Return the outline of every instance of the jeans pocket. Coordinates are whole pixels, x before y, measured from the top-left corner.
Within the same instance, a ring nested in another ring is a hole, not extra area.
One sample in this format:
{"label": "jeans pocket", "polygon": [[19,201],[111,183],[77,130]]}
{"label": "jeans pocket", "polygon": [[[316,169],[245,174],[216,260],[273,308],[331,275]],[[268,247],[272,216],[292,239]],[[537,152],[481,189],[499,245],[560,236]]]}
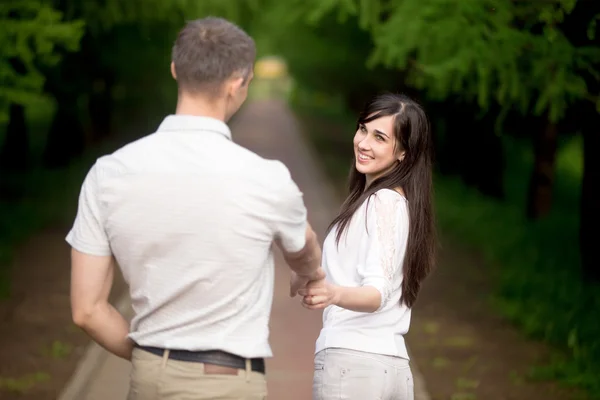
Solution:
{"label": "jeans pocket", "polygon": [[383,367],[381,368],[372,368],[368,369],[364,368],[359,369],[355,368],[349,369],[342,368],[340,371],[340,399],[347,400],[360,400],[367,399],[378,400],[382,399],[385,392],[386,382],[388,375],[388,370]]}

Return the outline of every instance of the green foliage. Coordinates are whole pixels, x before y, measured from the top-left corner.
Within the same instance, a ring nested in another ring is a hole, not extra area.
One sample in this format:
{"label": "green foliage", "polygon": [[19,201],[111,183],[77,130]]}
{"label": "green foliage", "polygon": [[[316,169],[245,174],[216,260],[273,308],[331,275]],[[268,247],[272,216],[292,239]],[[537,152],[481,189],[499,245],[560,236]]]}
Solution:
{"label": "green foliage", "polygon": [[73,346],[71,344],[62,342],[63,341],[55,340],[52,343],[42,348],[42,354],[47,357],[59,360],[64,359],[71,355],[73,350]]}
{"label": "green foliage", "polygon": [[[600,72],[595,70],[593,64],[600,62],[600,46],[575,47],[557,27],[574,8],[577,0],[566,0],[542,2],[518,2],[507,0],[440,0],[433,2],[413,0],[309,0],[303,3],[304,15],[296,8],[294,16],[314,25],[327,25],[331,23],[330,16],[337,15],[338,21],[344,21],[350,17],[356,18],[358,26],[370,33],[374,46],[367,63],[370,68],[379,65],[407,72],[407,82],[416,88],[425,90],[432,98],[443,99],[453,96],[464,96],[467,101],[476,100],[482,109],[487,109],[493,101],[507,108],[518,107],[522,112],[547,113],[552,122],[560,120],[569,104],[581,99],[597,100],[598,94],[590,94],[581,73],[586,72],[598,79]],[[353,42],[348,40],[344,45],[353,50]],[[333,54],[339,53],[342,49],[330,47]],[[590,27],[596,22],[592,17]]]}
{"label": "green foliage", "polygon": [[[258,0],[223,1],[219,0],[147,0],[143,1],[117,0],[102,1],[98,0],[83,1],[79,0],[5,0],[0,3],[0,124],[7,123],[7,108],[11,102],[26,105],[31,104],[38,99],[46,78],[40,71],[41,68],[56,65],[60,60],[62,51],[78,51],[81,39],[86,32],[93,37],[105,35],[120,26],[135,25],[137,29],[149,34],[154,29],[164,29],[166,23],[178,28],[184,21],[210,15],[221,16],[242,24],[247,24],[248,20],[259,5]],[[98,49],[100,58],[115,62],[111,52]],[[168,36],[172,37],[169,27]]]}
{"label": "green foliage", "polygon": [[57,1],[54,3],[60,3],[69,19],[82,19],[86,21],[87,28],[92,35],[100,34],[108,31],[119,25],[135,24],[141,29],[148,29],[156,23],[171,22],[175,24],[179,24],[185,21],[212,15],[225,17],[233,21],[243,21],[249,12],[256,10],[259,5],[258,0],[230,0],[226,1],[220,0],[171,0],[167,1],[157,0],[134,1],[128,0],[88,0],[84,1],[78,0]]}
{"label": "green foliage", "polygon": [[[291,5],[283,2],[274,4],[259,18],[253,29],[261,48],[265,47],[270,51],[275,52],[285,58],[293,76],[305,86],[322,88],[326,85],[334,91],[341,90],[343,85],[348,85],[352,79],[357,79],[367,72],[364,66],[364,57],[368,54],[369,38],[367,34],[358,30],[353,24],[342,24],[333,17],[327,17],[321,24],[314,26],[305,23],[302,16],[303,5],[297,1]],[[343,68],[349,64],[352,68]]]}
{"label": "green foliage", "polygon": [[74,51],[78,49],[79,41],[83,32],[83,21],[64,22],[62,14],[44,2],[35,0],[9,0],[0,3],[0,123],[7,121],[7,109],[10,102],[27,105],[38,99],[45,79],[39,70],[40,66],[54,65],[59,61],[58,48],[62,47],[69,51]]}
{"label": "green foliage", "polygon": [[302,87],[330,93],[336,96],[341,96],[348,106],[364,101],[365,94],[374,90],[388,88],[398,82],[402,83],[402,75],[396,70],[387,69],[383,66],[368,69],[366,62],[373,47],[373,42],[369,32],[361,29],[358,17],[332,13],[325,15],[311,15],[311,10],[303,0],[292,0],[285,2],[273,2],[263,7],[263,11],[256,16],[250,28],[257,41],[259,50],[264,54],[277,54],[286,60],[291,74]]}

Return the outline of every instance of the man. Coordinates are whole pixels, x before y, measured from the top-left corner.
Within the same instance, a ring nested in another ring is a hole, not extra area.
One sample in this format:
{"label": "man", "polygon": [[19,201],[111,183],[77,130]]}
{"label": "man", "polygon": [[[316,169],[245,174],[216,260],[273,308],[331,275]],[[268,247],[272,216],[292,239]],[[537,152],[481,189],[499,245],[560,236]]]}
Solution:
{"label": "man", "polygon": [[[205,18],[190,22],[182,29],[173,47],[171,72],[178,84],[178,101],[176,113],[165,118],[156,132],[97,160],[82,184],[77,217],[66,239],[72,247],[72,310],[74,322],[109,352],[133,362],[129,399],[264,399],[266,395],[264,358],[272,356],[268,340],[268,328],[274,281],[272,242],[279,246],[292,270],[291,295],[310,281],[325,279],[320,264],[321,250],[307,221],[302,196],[283,163],[264,159],[232,142],[227,122],[245,101],[255,59],[255,42],[238,27],[220,18]],[[130,326],[108,302],[114,267],[118,263],[128,284],[135,314]]]}

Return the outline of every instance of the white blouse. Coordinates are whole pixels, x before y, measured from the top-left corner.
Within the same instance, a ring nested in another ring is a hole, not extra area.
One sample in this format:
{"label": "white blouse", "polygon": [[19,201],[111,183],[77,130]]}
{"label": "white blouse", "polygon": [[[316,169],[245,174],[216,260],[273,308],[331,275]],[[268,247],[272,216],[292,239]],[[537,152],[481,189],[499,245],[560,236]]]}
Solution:
{"label": "white blouse", "polygon": [[342,236],[338,247],[335,240],[337,227],[331,230],[324,241],[322,265],[327,275],[327,280],[335,285],[351,287],[372,286],[380,291],[382,300],[379,309],[375,313],[356,312],[333,306],[326,307],[323,314],[323,326],[316,344],[316,352],[329,348],[342,348],[387,355],[409,358],[404,341],[403,335],[407,333],[410,325],[411,311],[405,304],[400,305],[403,264],[409,232],[409,222],[408,203],[405,197],[393,190],[381,189],[362,204],[355,213],[346,231]]}

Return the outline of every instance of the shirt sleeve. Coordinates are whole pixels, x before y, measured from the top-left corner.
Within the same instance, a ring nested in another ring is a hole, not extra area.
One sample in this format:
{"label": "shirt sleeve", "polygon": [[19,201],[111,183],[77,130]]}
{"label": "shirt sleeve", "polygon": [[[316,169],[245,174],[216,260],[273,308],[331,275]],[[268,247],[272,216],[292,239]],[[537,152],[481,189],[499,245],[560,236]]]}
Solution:
{"label": "shirt sleeve", "polygon": [[279,240],[285,251],[292,253],[300,251],[306,246],[307,211],[303,199],[303,194],[292,179],[288,169],[283,163],[278,162],[281,174],[278,194],[272,222],[274,231],[275,239]]}
{"label": "shirt sleeve", "polygon": [[96,163],[88,173],[82,185],[79,197],[77,214],[72,228],[66,237],[66,241],[75,249],[83,253],[99,256],[106,256],[111,255],[111,251],[109,241],[105,231],[101,205],[99,197],[98,166]]}
{"label": "shirt sleeve", "polygon": [[370,200],[366,215],[367,235],[367,252],[366,261],[358,271],[361,281],[361,286],[373,286],[381,293],[381,303],[379,310],[383,309],[388,303],[395,288],[394,284],[396,276],[401,270],[403,256],[408,235],[408,211],[405,201],[395,194],[378,192]]}

